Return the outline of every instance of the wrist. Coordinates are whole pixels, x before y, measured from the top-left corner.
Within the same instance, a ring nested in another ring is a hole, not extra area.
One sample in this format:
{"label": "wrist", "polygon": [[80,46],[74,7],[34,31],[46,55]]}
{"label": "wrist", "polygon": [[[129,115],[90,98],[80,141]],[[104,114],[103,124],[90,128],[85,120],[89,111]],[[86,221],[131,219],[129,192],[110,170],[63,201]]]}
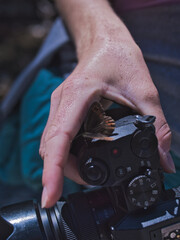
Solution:
{"label": "wrist", "polygon": [[108,0],[93,0],[89,1],[79,0],[73,1],[75,0],[56,0],[59,7],[60,12],[66,23],[70,33],[71,34],[76,46],[78,58],[85,52],[96,42],[106,40],[104,39],[113,33],[111,32],[116,32],[120,30],[122,31],[125,27],[119,18],[114,12],[109,3]]}
{"label": "wrist", "polygon": [[124,24],[120,19],[115,17],[110,19],[105,19],[100,22],[89,22],[89,30],[84,33],[84,36],[80,37],[80,35],[77,39],[76,44],[76,49],[79,61],[81,59],[88,54],[89,55],[96,53],[99,51],[102,52],[108,52],[114,54],[120,54],[120,55],[127,50],[128,51],[135,50],[139,51],[139,48],[133,39],[129,31]]}

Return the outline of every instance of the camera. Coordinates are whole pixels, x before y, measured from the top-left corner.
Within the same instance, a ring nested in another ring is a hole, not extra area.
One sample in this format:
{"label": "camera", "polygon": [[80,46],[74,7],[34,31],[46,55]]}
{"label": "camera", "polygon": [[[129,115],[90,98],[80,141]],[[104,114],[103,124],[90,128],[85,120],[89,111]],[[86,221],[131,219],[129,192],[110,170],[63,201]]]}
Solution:
{"label": "camera", "polygon": [[66,201],[57,202],[53,208],[47,209],[42,209],[36,201],[30,201],[0,208],[0,240],[57,240],[61,239],[76,240],[154,240],[161,240],[180,239],[180,211],[179,207],[180,201],[180,187],[168,190],[164,190],[163,177],[163,172],[160,166],[157,137],[156,139],[154,124],[155,116],[141,116],[136,114],[130,115],[126,111],[126,114],[114,116],[115,122],[115,128],[109,141],[96,138],[87,138],[80,134],[75,140],[71,150],[78,158],[78,167],[80,175],[89,185],[96,186],[90,190],[69,195]]}
{"label": "camera", "polygon": [[148,207],[156,202],[161,194],[163,187],[163,174],[160,165],[158,149],[158,144],[153,123],[155,120],[155,116],[148,116],[132,115],[120,119],[116,121],[116,126],[111,141],[93,140],[89,141],[86,139],[80,141],[80,150],[78,156],[79,162],[79,171],[80,175],[84,181],[91,185],[107,187],[111,187],[112,192],[116,192],[116,188],[121,194],[120,198],[123,199],[121,204],[126,204],[128,211],[132,211],[138,208],[144,208]]}

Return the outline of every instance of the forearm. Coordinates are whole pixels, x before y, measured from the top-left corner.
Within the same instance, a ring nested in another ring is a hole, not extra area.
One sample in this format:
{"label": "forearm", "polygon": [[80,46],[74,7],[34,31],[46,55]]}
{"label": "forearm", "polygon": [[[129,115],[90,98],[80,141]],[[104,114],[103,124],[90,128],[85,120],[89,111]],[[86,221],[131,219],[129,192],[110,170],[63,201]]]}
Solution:
{"label": "forearm", "polygon": [[78,56],[79,59],[83,53],[89,48],[94,41],[99,40],[104,41],[104,36],[110,36],[122,33],[122,37],[127,38],[131,38],[130,34],[122,21],[116,15],[107,0],[93,0],[89,1],[79,0],[56,0],[58,8],[62,16],[66,23],[75,43]]}

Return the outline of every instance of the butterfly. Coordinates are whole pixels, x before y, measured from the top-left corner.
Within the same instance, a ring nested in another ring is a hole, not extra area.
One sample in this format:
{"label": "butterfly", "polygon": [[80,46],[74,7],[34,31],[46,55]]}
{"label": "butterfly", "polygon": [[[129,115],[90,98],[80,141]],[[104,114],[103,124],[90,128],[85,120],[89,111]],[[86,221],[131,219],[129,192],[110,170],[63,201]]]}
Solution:
{"label": "butterfly", "polygon": [[107,116],[102,106],[99,102],[94,102],[91,106],[89,110],[86,118],[84,124],[84,131],[82,134],[82,136],[88,138],[102,140],[111,141],[114,139],[110,136],[113,136],[113,132],[115,128],[115,121],[109,116]]}

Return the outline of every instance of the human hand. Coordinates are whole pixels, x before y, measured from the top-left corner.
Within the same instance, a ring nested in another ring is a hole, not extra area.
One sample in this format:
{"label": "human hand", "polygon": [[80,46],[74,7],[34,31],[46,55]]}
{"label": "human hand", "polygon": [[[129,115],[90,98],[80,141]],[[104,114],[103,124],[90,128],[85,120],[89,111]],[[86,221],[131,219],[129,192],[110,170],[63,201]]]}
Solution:
{"label": "human hand", "polygon": [[73,72],[52,94],[50,112],[48,121],[41,140],[40,155],[44,160],[43,183],[44,188],[42,199],[42,207],[50,207],[58,200],[62,192],[63,180],[64,175],[79,183],[84,183],[79,176],[76,166],[76,158],[69,153],[72,140],[80,128],[89,108],[94,101],[99,101],[103,98],[109,99],[120,104],[126,105],[143,115],[156,115],[156,120],[155,124],[157,137],[159,141],[159,148],[161,163],[165,171],[170,172],[175,172],[175,167],[169,153],[171,140],[171,133],[165,118],[161,107],[157,90],[153,83],[141,52],[126,28],[119,19],[104,22],[101,28],[96,28],[91,35],[90,40],[80,42],[77,47],[79,63]]}

